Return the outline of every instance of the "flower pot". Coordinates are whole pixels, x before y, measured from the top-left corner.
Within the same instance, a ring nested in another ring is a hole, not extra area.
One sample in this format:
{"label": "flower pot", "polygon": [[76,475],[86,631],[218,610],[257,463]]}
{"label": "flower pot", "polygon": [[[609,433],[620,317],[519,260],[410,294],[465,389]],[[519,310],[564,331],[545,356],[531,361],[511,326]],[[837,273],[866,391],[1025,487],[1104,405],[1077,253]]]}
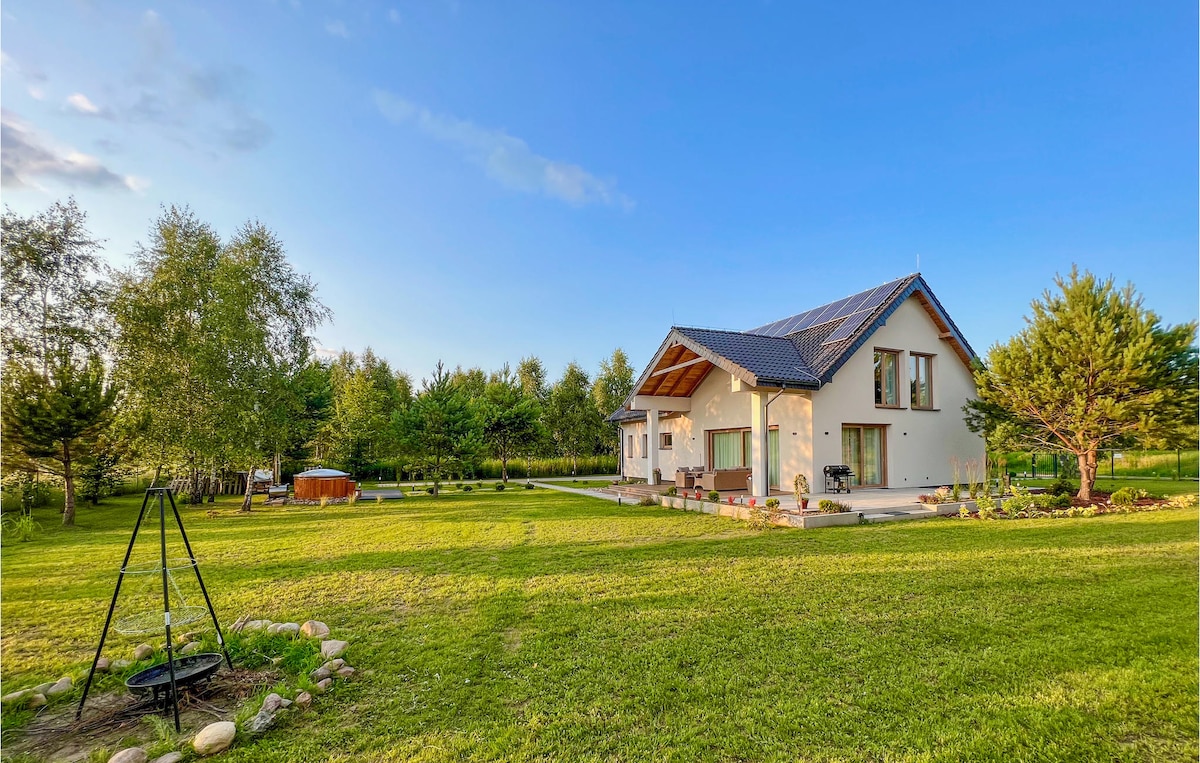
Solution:
{"label": "flower pot", "polygon": [[809,503],[809,498],[801,498],[801,510],[807,511]]}

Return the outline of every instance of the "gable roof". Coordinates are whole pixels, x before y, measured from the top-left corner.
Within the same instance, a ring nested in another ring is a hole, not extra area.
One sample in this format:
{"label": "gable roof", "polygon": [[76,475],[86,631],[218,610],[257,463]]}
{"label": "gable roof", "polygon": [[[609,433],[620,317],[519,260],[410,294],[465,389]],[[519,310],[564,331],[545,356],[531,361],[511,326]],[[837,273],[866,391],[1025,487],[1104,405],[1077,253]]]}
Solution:
{"label": "gable roof", "polygon": [[938,328],[940,337],[949,341],[959,358],[968,366],[976,355],[919,272],[744,332],[674,326],[635,386],[633,393],[622,408],[609,417],[609,421],[629,421],[638,419],[628,407],[634,395],[654,395],[689,396],[713,367],[720,367],[753,386],[814,390],[831,381],[835,373],[909,296],[917,299]]}

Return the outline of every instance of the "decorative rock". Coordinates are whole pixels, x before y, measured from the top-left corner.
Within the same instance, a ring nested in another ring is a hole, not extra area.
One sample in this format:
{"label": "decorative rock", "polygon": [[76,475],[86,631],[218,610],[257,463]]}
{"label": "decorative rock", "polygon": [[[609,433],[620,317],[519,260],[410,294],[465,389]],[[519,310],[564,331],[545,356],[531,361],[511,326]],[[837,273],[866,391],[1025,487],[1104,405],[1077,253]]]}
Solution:
{"label": "decorative rock", "polygon": [[283,698],[278,693],[269,693],[264,699],[261,710],[272,714],[282,707]]}
{"label": "decorative rock", "polygon": [[33,693],[45,694],[49,689],[55,685],[55,682],[46,682],[36,686],[32,689]]}
{"label": "decorative rock", "polygon": [[0,697],[0,704],[17,704],[27,699],[33,692],[31,689],[20,690]]}
{"label": "decorative rock", "polygon": [[327,625],[321,621],[309,620],[300,626],[299,631],[300,635],[306,638],[322,638],[329,635],[330,631]]}
{"label": "decorative rock", "polygon": [[345,660],[338,658],[327,662],[322,666],[332,672],[335,672],[346,665]]}
{"label": "decorative rock", "polygon": [[185,644],[198,639],[199,634],[195,632],[188,632],[174,635],[174,641],[178,644]]}
{"label": "decorative rock", "polygon": [[198,651],[202,646],[201,642],[196,641],[192,641],[181,647],[178,651],[179,656],[186,655]]}
{"label": "decorative rock", "polygon": [[124,670],[128,668],[133,664],[132,661],[123,659],[113,660],[109,668],[114,671]]}
{"label": "decorative rock", "polygon": [[338,657],[345,652],[349,645],[348,642],[339,640],[327,640],[321,642],[321,652],[322,656],[330,659]]}
{"label": "decorative rock", "polygon": [[183,759],[183,754],[177,751],[173,751],[165,754],[151,761],[151,763],[182,763]]}
{"label": "decorative rock", "polygon": [[326,678],[322,680],[317,682],[316,687],[319,693],[325,693],[331,686],[333,682],[332,678]]}
{"label": "decorative rock", "polygon": [[311,680],[318,682],[325,679],[330,678],[332,674],[331,671],[324,667],[321,667],[311,672],[310,675]]}
{"label": "decorative rock", "polygon": [[237,729],[236,724],[228,721],[222,721],[209,724],[202,729],[192,740],[192,746],[196,753],[203,756],[219,753],[229,748],[233,743]]}
{"label": "decorative rock", "polygon": [[120,750],[108,759],[108,763],[146,763],[148,756],[145,750],[139,747],[133,747]]}
{"label": "decorative rock", "polygon": [[33,693],[28,700],[28,707],[35,708],[46,705],[48,701],[45,695],[41,693]]}
{"label": "decorative rock", "polygon": [[263,631],[269,628],[274,623],[267,619],[262,619],[260,620],[252,620],[246,623],[243,627],[243,632]]}
{"label": "decorative rock", "polygon": [[43,693],[49,698],[57,697],[69,693],[73,687],[72,679],[68,676],[65,676],[57,682]]}
{"label": "decorative rock", "polygon": [[95,669],[96,673],[105,673],[109,671],[111,663],[107,658],[100,657],[96,662]]}
{"label": "decorative rock", "polygon": [[336,672],[339,677],[345,678],[349,678],[356,672],[354,667],[349,666],[340,667]]}
{"label": "decorative rock", "polygon": [[154,653],[153,647],[148,644],[143,643],[134,648],[133,655],[134,661],[141,661],[150,658]]}
{"label": "decorative rock", "polygon": [[302,709],[306,709],[311,705],[312,699],[312,695],[308,692],[300,692],[295,699],[295,704]]}
{"label": "decorative rock", "polygon": [[260,711],[245,725],[245,729],[248,733],[255,734],[263,732],[270,728],[274,723],[274,714],[265,710]]}
{"label": "decorative rock", "polygon": [[289,707],[293,704],[292,700],[285,698],[281,698],[280,704],[281,710]]}
{"label": "decorative rock", "polygon": [[300,625],[295,623],[283,623],[278,625],[277,634],[290,638],[294,638],[298,636],[300,629]]}

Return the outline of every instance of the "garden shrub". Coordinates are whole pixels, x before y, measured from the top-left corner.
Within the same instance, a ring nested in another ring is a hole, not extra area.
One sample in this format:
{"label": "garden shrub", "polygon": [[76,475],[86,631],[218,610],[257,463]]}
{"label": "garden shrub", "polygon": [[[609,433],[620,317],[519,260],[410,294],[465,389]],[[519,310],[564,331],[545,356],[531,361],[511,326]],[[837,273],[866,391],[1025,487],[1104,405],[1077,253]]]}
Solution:
{"label": "garden shrub", "polygon": [[720,498],[719,491],[713,490],[708,492],[708,499],[713,502],[719,502]]}
{"label": "garden shrub", "polygon": [[922,494],[918,496],[918,499],[921,504],[936,505],[941,503],[941,498],[936,492],[931,494]]}
{"label": "garden shrub", "polygon": [[1138,497],[1139,491],[1131,487],[1124,487],[1112,493],[1110,497],[1110,503],[1116,506],[1133,506]]}
{"label": "garden shrub", "polygon": [[473,491],[473,486],[469,485],[464,485],[462,489],[463,491],[468,493]]}
{"label": "garden shrub", "polygon": [[638,505],[647,507],[660,505],[658,501],[651,496],[645,496],[639,500]]}
{"label": "garden shrub", "polygon": [[1032,497],[1027,490],[1018,485],[1014,485],[1012,488],[1013,495],[1003,503],[1003,507],[1006,512],[1011,515],[1018,512],[1028,510],[1034,507],[1034,502]]}
{"label": "garden shrub", "polygon": [[983,508],[979,508],[978,513],[980,519],[985,520],[993,520],[997,518],[996,511],[994,507]]}
{"label": "garden shrub", "polygon": [[1193,508],[1200,504],[1200,496],[1195,493],[1189,493],[1176,496],[1170,499],[1167,505],[1173,508]]}
{"label": "garden shrub", "polygon": [[780,503],[779,499],[775,498],[768,498],[765,502],[765,507],[768,509],[777,509],[780,507]]}
{"label": "garden shrub", "polygon": [[1032,496],[1033,505],[1040,509],[1044,510],[1069,508],[1071,505],[1071,499],[1069,495],[1064,495],[1045,493]]}
{"label": "garden shrub", "polygon": [[496,483],[495,484],[495,490],[499,492],[504,490],[506,486],[503,482],[498,482]]}
{"label": "garden shrub", "polygon": [[531,482],[526,482],[523,487],[527,490],[531,490],[535,489],[535,485]]}
{"label": "garden shrub", "polygon": [[1057,496],[1071,496],[1077,493],[1079,489],[1077,485],[1066,479],[1059,479],[1049,485],[1046,489],[1046,493]]}
{"label": "garden shrub", "polygon": [[425,488],[425,492],[430,495],[434,495],[435,493],[435,488],[431,486]]}
{"label": "garden shrub", "polygon": [[464,483],[460,482],[455,483],[455,489],[462,491],[464,487]]}
{"label": "garden shrub", "polygon": [[665,495],[670,496],[676,496],[678,493],[677,487],[671,486],[665,491]]}
{"label": "garden shrub", "polygon": [[851,505],[839,501],[828,499],[821,499],[818,505],[820,513],[841,513],[851,511]]}
{"label": "garden shrub", "polygon": [[31,540],[36,532],[41,529],[40,524],[35,521],[30,514],[22,513],[16,516],[9,515],[0,520],[3,536],[21,542],[27,542]]}
{"label": "garden shrub", "polygon": [[966,505],[962,505],[959,510],[958,515],[962,519],[970,518],[971,513]]}

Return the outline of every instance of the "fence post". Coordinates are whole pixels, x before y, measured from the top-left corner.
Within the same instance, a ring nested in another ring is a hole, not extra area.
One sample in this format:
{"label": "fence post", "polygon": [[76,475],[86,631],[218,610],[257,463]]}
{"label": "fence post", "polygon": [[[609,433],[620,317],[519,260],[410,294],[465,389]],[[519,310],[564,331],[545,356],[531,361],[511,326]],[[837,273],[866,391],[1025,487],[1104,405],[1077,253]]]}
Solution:
{"label": "fence post", "polygon": [[1053,456],[1053,477],[1056,481],[1058,477],[1058,462],[1059,454],[1056,452],[1052,454]]}
{"label": "fence post", "polygon": [[1031,452],[1031,478],[1036,480],[1037,476],[1037,469],[1036,471],[1037,463],[1037,452]]}
{"label": "fence post", "polygon": [[1110,452],[1110,478],[1115,478],[1115,449]]}
{"label": "fence post", "polygon": [[1179,481],[1181,478],[1181,451],[1177,447],[1177,460],[1176,477],[1176,481]]}

